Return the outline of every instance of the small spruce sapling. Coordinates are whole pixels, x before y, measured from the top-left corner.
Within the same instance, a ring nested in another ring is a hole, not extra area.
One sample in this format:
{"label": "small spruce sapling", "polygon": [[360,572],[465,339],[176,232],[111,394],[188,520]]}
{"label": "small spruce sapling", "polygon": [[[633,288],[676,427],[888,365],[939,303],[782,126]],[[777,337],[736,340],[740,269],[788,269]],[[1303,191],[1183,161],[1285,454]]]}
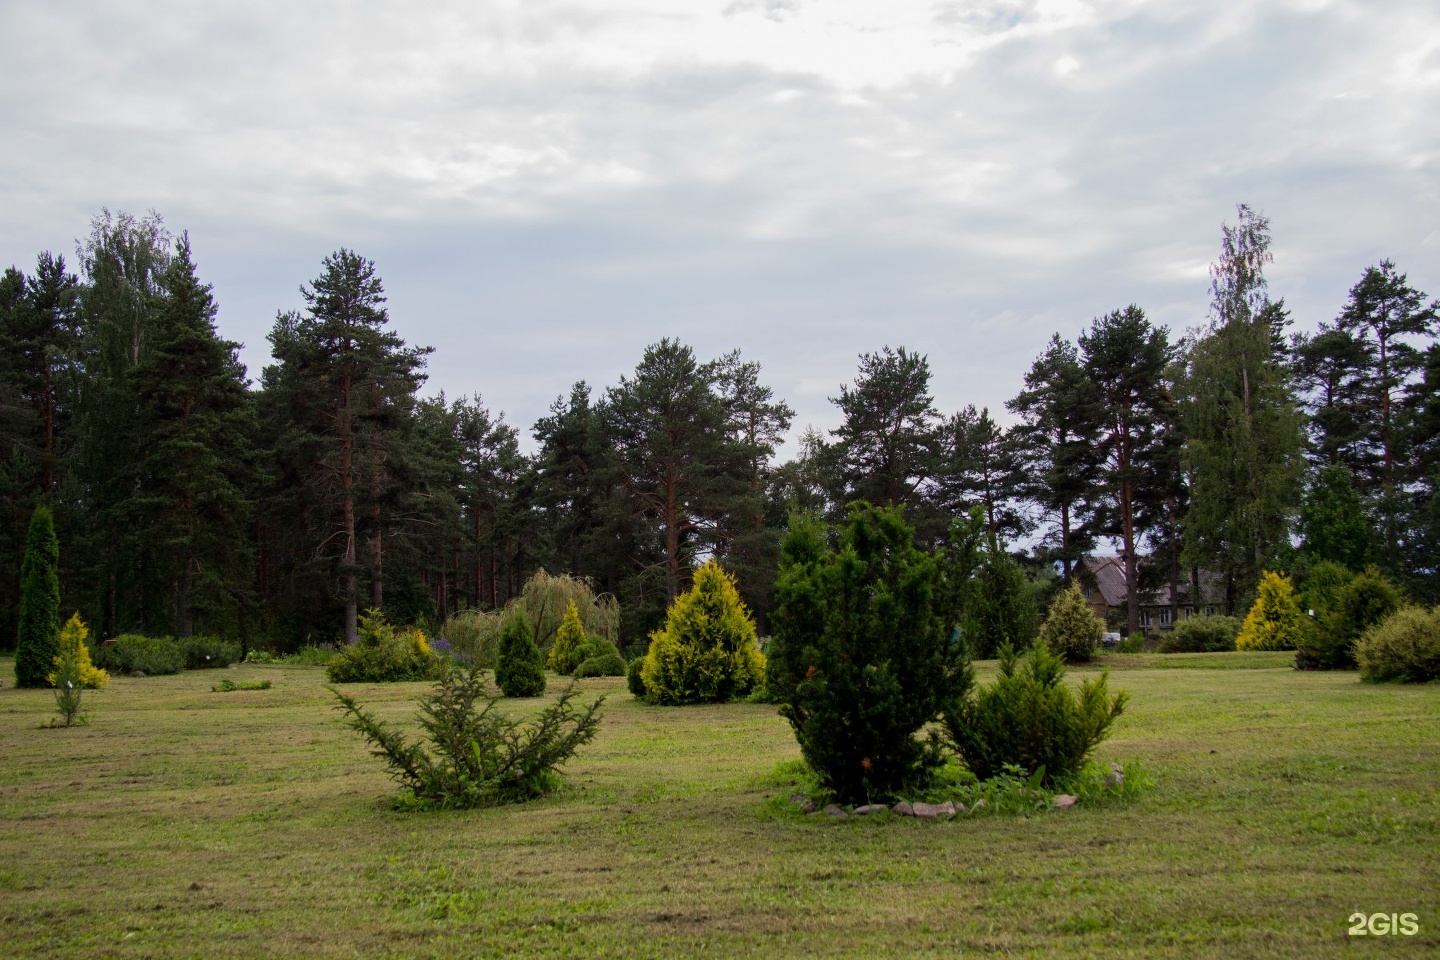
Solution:
{"label": "small spruce sapling", "polygon": [[495,681],[506,697],[534,697],[544,693],[546,685],[542,654],[534,642],[529,622],[523,615],[514,615],[507,621],[500,637],[498,661],[495,673]]}

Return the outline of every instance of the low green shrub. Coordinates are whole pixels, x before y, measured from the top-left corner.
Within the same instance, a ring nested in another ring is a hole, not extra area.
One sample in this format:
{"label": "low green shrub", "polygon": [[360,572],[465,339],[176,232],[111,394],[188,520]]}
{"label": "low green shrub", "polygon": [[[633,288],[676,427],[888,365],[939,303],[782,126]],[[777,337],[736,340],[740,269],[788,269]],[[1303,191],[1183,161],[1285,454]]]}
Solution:
{"label": "low green shrub", "polygon": [[1237,618],[1220,615],[1192,616],[1180,621],[1173,630],[1161,637],[1157,650],[1161,653],[1192,653],[1236,651],[1236,640],[1241,624]]}
{"label": "low green shrub", "polygon": [[643,679],[641,673],[645,657],[640,656],[630,660],[627,664],[625,673],[627,681],[627,689],[636,698],[644,698],[646,693]]}
{"label": "low green shrub", "polygon": [[372,743],[404,790],[396,805],[408,809],[469,808],[521,801],[553,791],[559,783],[557,769],[597,733],[603,696],[584,708],[572,704],[577,692],[572,684],[528,726],[502,715],[495,709],[502,699],[487,692],[485,670],[478,665],[443,664],[435,689],[420,700],[420,722],[429,743],[409,743],[401,733],[362,709],[353,698],[332,689],[350,726]]}
{"label": "low green shrub", "polygon": [[240,656],[239,645],[219,638],[211,637],[194,637],[180,642],[184,653],[186,669],[198,669],[227,667],[239,660]]}
{"label": "low green shrub", "polygon": [[136,634],[125,634],[116,638],[114,642],[101,645],[96,649],[95,661],[96,665],[113,673],[128,674],[139,672],[149,676],[177,674],[185,667],[185,651],[174,639],[167,637],[148,637]]}
{"label": "low green shrub", "polygon": [[272,684],[271,680],[247,681],[236,681],[226,678],[211,688],[213,692],[254,691],[271,689]]}
{"label": "low green shrub", "polygon": [[422,633],[414,628],[397,632],[380,611],[372,609],[360,618],[359,636],[355,642],[341,651],[327,663],[327,676],[332,683],[398,682],[433,679],[436,675],[440,660],[431,651]]}
{"label": "low green shrub", "polygon": [[1122,639],[1114,646],[1114,653],[1135,654],[1144,653],[1146,649],[1146,637],[1143,631],[1138,631]]}
{"label": "low green shrub", "polygon": [[1000,652],[1000,674],[993,683],[952,704],[945,712],[944,723],[949,742],[979,780],[987,780],[1004,772],[1008,766],[1019,767],[1027,777],[1044,768],[1043,781],[1049,783],[1080,771],[1092,750],[1108,735],[1111,724],[1122,712],[1128,698],[1123,690],[1110,697],[1107,686],[1108,671],[1081,684],[1078,693],[1064,682],[1065,671],[1061,660],[1042,645],[1037,645],[1022,659],[1007,647]]}
{"label": "low green shrub", "polygon": [[1054,599],[1039,632],[1039,639],[1052,653],[1071,663],[1087,662],[1092,659],[1105,631],[1104,621],[1096,615],[1081,593],[1078,580],[1072,580]]}
{"label": "low green shrub", "polygon": [[1440,679],[1440,607],[1429,608],[1409,607],[1400,610],[1380,623],[1370,627],[1362,636],[1355,650],[1362,679],[1374,682],[1392,681],[1422,683]]}
{"label": "low green shrub", "polygon": [[618,652],[613,651],[587,657],[575,669],[572,675],[578,678],[591,677],[609,677],[626,675],[627,669],[627,664]]}
{"label": "low green shrub", "polygon": [[501,634],[498,662],[495,672],[495,681],[506,697],[530,697],[543,695],[546,685],[542,654],[534,642],[530,624],[526,617],[518,613],[511,616]]}

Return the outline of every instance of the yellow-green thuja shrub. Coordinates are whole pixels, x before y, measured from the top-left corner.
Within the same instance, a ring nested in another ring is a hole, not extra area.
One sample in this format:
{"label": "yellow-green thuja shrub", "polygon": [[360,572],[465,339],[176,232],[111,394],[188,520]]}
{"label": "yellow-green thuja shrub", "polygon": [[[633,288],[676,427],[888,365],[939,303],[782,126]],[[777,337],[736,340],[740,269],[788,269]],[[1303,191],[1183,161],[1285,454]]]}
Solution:
{"label": "yellow-green thuja shrub", "polygon": [[571,675],[582,660],[582,650],[586,643],[586,634],[574,600],[570,599],[565,613],[557,632],[547,660],[547,666],[558,674]]}
{"label": "yellow-green thuja shrub", "polygon": [[1085,600],[1080,590],[1078,580],[1073,580],[1052,601],[1048,614],[1039,631],[1039,639],[1052,653],[1070,663],[1086,662],[1091,659],[1105,632],[1105,625]]}
{"label": "yellow-green thuja shrub", "polygon": [[[82,688],[97,689],[107,685],[109,676],[106,670],[95,667],[90,657],[86,641],[89,631],[76,611],[60,631],[57,644],[58,652],[53,664],[58,671],[64,660],[74,665],[68,667],[75,675]],[[57,674],[53,672],[47,676],[47,682],[52,686],[57,686]]]}
{"label": "yellow-green thuja shrub", "polygon": [[1267,570],[1261,577],[1256,601],[1247,615],[1236,638],[1237,650],[1293,650],[1306,639],[1310,626],[1301,610],[1290,578]]}
{"label": "yellow-green thuja shrub", "polygon": [[653,633],[640,673],[647,701],[668,705],[707,702],[722,702],[746,694],[764,680],[765,659],[758,646],[755,625],[741,599],[732,576],[712,559],[696,571],[692,588],[677,598],[670,608],[664,628]]}

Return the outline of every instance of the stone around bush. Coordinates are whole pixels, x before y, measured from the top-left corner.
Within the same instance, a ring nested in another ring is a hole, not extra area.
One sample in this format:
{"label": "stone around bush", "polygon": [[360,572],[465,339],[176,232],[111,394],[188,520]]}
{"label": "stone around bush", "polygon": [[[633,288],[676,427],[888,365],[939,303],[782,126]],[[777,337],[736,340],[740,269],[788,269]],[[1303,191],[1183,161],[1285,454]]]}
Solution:
{"label": "stone around bush", "polygon": [[764,679],[765,658],[759,651],[755,626],[740,597],[733,578],[713,559],[696,570],[693,586],[672,603],[664,628],[654,633],[640,672],[647,697],[653,702],[668,705],[727,701],[746,694]]}
{"label": "stone around bush", "polygon": [[31,517],[21,569],[19,617],[15,665],[16,681],[18,687],[42,687],[47,685],[47,675],[51,673],[57,653],[60,627],[58,566],[59,548],[51,511],[43,505],[37,507]]}
{"label": "stone around bush", "polygon": [[1440,607],[1431,608],[1411,607],[1400,610],[1382,622],[1368,629],[1357,644],[1356,653],[1362,679],[1374,682],[1392,681],[1422,683],[1440,679]]}
{"label": "stone around bush", "polygon": [[1263,575],[1259,585],[1257,599],[1245,619],[1235,641],[1238,650],[1293,650],[1305,641],[1310,628],[1307,619],[1301,611],[1290,578],[1267,570]]}
{"label": "stone around bush", "polygon": [[523,616],[515,615],[507,622],[501,634],[498,663],[495,673],[495,682],[507,697],[533,697],[543,694],[546,686],[542,654],[534,642],[528,620]]}
{"label": "stone around bush", "polygon": [[1081,593],[1078,580],[1073,580],[1053,600],[1047,616],[1040,629],[1039,638],[1053,653],[1069,663],[1089,662],[1106,630],[1103,620],[1095,614]]}

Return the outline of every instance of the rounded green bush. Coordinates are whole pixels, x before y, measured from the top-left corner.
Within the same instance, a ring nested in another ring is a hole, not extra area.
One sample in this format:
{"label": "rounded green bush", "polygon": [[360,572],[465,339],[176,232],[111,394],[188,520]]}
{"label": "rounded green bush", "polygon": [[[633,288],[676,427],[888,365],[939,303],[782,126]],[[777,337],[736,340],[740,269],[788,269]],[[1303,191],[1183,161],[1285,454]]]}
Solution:
{"label": "rounded green bush", "polygon": [[1366,631],[1357,645],[1356,652],[1362,679],[1375,682],[1393,681],[1423,683],[1440,678],[1440,607],[1432,608],[1410,607],[1401,610]]}
{"label": "rounded green bush", "polygon": [[356,642],[341,650],[326,666],[327,676],[332,683],[350,683],[397,682],[432,679],[436,676],[439,660],[430,649],[422,633],[413,629],[397,632],[380,611],[372,609],[360,618],[359,636]]}
{"label": "rounded green bush", "polygon": [[621,676],[627,673],[627,664],[618,653],[612,652],[589,657],[581,662],[574,670],[573,676],[577,678]]}
{"label": "rounded green bush", "polygon": [[1179,622],[1171,632],[1161,638],[1157,650],[1162,653],[1228,652],[1236,650],[1236,637],[1240,628],[1240,622],[1237,618],[1220,615],[1206,616],[1191,616]]}

